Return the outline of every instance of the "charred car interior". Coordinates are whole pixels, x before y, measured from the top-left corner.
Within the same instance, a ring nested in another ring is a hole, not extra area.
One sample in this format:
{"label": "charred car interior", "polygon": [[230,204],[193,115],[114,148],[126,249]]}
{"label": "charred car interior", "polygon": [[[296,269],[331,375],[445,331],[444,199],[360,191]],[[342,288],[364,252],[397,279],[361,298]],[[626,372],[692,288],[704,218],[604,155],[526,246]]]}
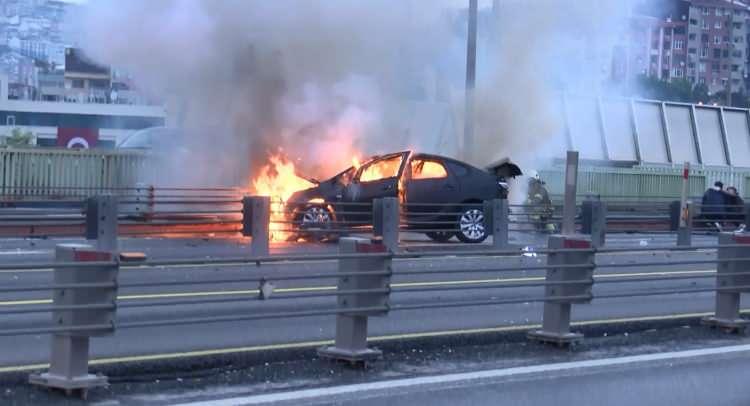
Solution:
{"label": "charred car interior", "polygon": [[[350,224],[367,225],[371,223],[371,209],[369,205],[375,198],[400,197],[403,203],[403,213],[408,230],[425,233],[431,240],[445,242],[456,236],[463,243],[480,243],[488,237],[484,224],[483,201],[507,197],[507,182],[504,177],[448,157],[408,151],[371,157],[358,167],[352,166],[327,180],[317,183],[315,187],[297,192],[287,202],[286,211],[295,221],[302,233],[311,230],[324,230],[333,224],[344,221]],[[511,178],[520,175],[520,169],[509,161],[503,164]]]}

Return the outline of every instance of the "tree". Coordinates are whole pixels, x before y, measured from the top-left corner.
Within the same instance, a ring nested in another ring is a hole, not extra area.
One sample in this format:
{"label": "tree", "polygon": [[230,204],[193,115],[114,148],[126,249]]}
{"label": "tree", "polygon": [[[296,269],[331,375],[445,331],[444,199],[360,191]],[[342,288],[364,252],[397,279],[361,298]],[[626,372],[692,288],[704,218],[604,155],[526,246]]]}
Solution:
{"label": "tree", "polygon": [[640,75],[637,80],[638,88],[637,95],[642,97],[659,100],[674,101],[694,103],[702,102],[706,104],[709,100],[708,87],[704,84],[698,84],[694,86],[690,81],[683,79],[679,79],[671,81],[661,80],[654,77],[644,75]]}
{"label": "tree", "polygon": [[34,145],[34,135],[29,131],[23,131],[19,128],[14,128],[11,132],[11,134],[3,137],[2,141],[2,145],[13,148],[20,147],[26,147]]}

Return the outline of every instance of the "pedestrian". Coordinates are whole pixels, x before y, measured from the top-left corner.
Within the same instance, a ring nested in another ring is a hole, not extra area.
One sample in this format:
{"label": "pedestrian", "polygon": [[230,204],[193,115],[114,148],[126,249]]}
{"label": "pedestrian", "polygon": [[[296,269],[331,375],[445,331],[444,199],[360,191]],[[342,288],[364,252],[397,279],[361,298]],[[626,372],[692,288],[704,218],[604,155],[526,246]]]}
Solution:
{"label": "pedestrian", "polygon": [[726,189],[726,207],[725,211],[727,214],[726,221],[737,228],[742,228],[744,221],[744,200],[739,195],[737,189],[733,186],[731,186]]}
{"label": "pedestrian", "polygon": [[723,183],[720,181],[716,181],[713,187],[707,190],[704,194],[702,199],[701,216],[707,223],[713,225],[718,231],[722,232],[722,227],[721,223],[724,219],[724,213],[727,202],[727,195],[723,190]]}

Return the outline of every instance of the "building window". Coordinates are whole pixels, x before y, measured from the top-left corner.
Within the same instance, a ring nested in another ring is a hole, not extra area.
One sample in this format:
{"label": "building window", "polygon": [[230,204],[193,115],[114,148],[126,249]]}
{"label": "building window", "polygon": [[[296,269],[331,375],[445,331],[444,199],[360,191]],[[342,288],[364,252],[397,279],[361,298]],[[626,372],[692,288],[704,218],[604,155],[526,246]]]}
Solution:
{"label": "building window", "polygon": [[674,43],[674,49],[680,50],[683,49],[684,45],[684,41],[682,40],[675,40]]}
{"label": "building window", "polygon": [[723,13],[723,9],[717,7],[715,10],[715,15],[718,17],[722,16]]}
{"label": "building window", "polygon": [[6,116],[6,126],[11,126],[11,127],[16,125],[16,120],[14,115],[10,115]]}
{"label": "building window", "polygon": [[732,65],[731,70],[732,68],[732,72],[737,72],[739,68],[739,66],[737,65]]}
{"label": "building window", "polygon": [[683,76],[683,69],[681,68],[674,68],[672,74],[673,72],[673,77],[680,78],[684,77]]}
{"label": "building window", "polygon": [[72,82],[72,88],[75,88],[80,89],[84,88],[84,80],[82,79],[73,79]]}
{"label": "building window", "polygon": [[707,21],[707,20],[703,19],[705,20],[702,20],[702,28],[703,30],[707,30],[709,29],[709,25]]}
{"label": "building window", "polygon": [[701,73],[705,73],[706,71],[706,63],[701,62],[700,64],[699,62],[699,72]]}
{"label": "building window", "polygon": [[722,27],[722,25],[721,21],[716,21],[714,25],[714,28],[717,29],[721,29]]}
{"label": "building window", "polygon": [[717,48],[714,48],[713,51],[713,58],[717,58],[715,59],[721,58],[721,49]]}
{"label": "building window", "polygon": [[714,44],[716,45],[720,45],[721,43],[721,37],[719,36],[714,36]]}
{"label": "building window", "polygon": [[713,63],[712,66],[712,72],[714,73],[718,73],[720,70],[720,64],[716,63]]}
{"label": "building window", "polygon": [[705,79],[704,77],[700,77],[698,81],[700,83],[698,84],[705,85]]}
{"label": "building window", "polygon": [[700,58],[704,58],[708,57],[709,48],[707,47],[703,47],[701,50]]}
{"label": "building window", "polygon": [[691,19],[689,20],[690,24],[691,25],[698,25],[698,20],[696,19]]}
{"label": "building window", "polygon": [[688,51],[688,53],[693,55],[697,53],[697,52],[696,48],[689,48]]}
{"label": "building window", "polygon": [[727,58],[729,57],[729,50],[725,49],[722,52],[722,57]]}
{"label": "building window", "polygon": [[739,36],[735,37],[734,38],[734,42],[737,43],[742,43],[743,41],[743,37]]}
{"label": "building window", "polygon": [[709,15],[710,13],[710,11],[708,7],[702,7],[702,14],[705,15]]}
{"label": "building window", "polygon": [[728,36],[724,36],[723,38],[723,42],[727,44],[731,43],[730,42],[730,40]]}
{"label": "building window", "polygon": [[701,41],[705,43],[709,41],[709,37],[708,34],[701,34]]}
{"label": "building window", "polygon": [[695,40],[697,36],[696,35],[695,33],[691,33],[690,35],[689,33],[689,40]]}

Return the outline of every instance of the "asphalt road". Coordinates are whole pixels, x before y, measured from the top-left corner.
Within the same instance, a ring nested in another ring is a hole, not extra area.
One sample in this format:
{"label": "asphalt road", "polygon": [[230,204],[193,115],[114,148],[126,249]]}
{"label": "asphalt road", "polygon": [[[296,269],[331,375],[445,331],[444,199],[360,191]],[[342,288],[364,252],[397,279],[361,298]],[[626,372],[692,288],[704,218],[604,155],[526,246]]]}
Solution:
{"label": "asphalt road", "polygon": [[[394,265],[392,305],[394,310],[386,317],[370,319],[370,336],[391,336],[524,325],[529,326],[541,322],[542,304],[529,300],[543,296],[543,287],[514,286],[543,282],[544,272],[527,270],[497,272],[498,268],[520,265],[528,267],[545,263],[543,256],[509,257],[484,257],[472,252],[469,256],[397,261]],[[276,292],[270,301],[257,300],[257,283],[241,282],[216,284],[211,281],[263,276],[269,280],[289,272],[323,273],[337,269],[333,260],[300,264],[207,266],[122,269],[119,280],[121,286],[117,323],[122,324],[164,320],[331,309],[335,306],[335,297],[284,298],[289,295],[331,293],[336,280],[328,278],[276,283]],[[281,344],[330,340],[335,324],[333,315],[302,318],[287,318],[118,329],[115,336],[92,339],[93,358],[103,358],[174,354],[189,356],[197,351],[265,346],[277,347]],[[670,288],[691,289],[712,287],[714,266],[709,264],[671,266],[665,265],[638,266],[639,261],[660,262],[671,260],[709,260],[716,257],[712,252],[674,254],[654,253],[601,255],[596,262],[602,266],[614,263],[617,267],[598,269],[594,296],[634,291],[645,293]],[[595,299],[593,303],[574,306],[573,319],[581,321],[705,312],[713,309],[714,293],[690,293],[678,295],[658,295],[635,298]],[[123,250],[145,250],[151,258],[201,258],[247,255],[247,240],[123,240]],[[49,335],[16,336],[0,338],[0,348],[14,348],[0,353],[0,367],[45,363],[49,357]],[[4,241],[1,252],[19,252],[0,256],[1,263],[50,258],[55,241],[38,240],[31,247],[28,240]],[[51,269],[33,271],[9,270],[0,272],[0,287],[25,286],[51,282]],[[0,311],[31,308],[50,304],[46,292],[0,294]],[[0,314],[5,329],[27,328],[50,325],[49,313],[28,313],[23,315]],[[516,300],[520,303],[477,307],[459,307],[399,310],[399,306],[446,303],[463,300]],[[282,245],[274,247],[275,252],[332,252],[336,245]],[[405,243],[409,250],[436,250],[434,245],[418,240]],[[634,277],[652,277],[654,281],[615,283],[611,282]],[[628,244],[642,247],[645,236],[634,236]],[[434,273],[468,267],[473,271],[462,273]],[[423,292],[398,292],[416,288],[431,289]],[[666,276],[685,278],[667,281],[658,279]],[[193,304],[175,304],[186,300],[201,300]],[[149,286],[126,287],[132,283],[145,283]],[[28,255],[23,251],[37,251]],[[228,299],[233,302],[216,303]]]}
{"label": "asphalt road", "polygon": [[747,366],[750,361],[750,345],[739,346],[573,362],[413,378],[244,397],[200,402],[205,406],[274,404],[279,405],[305,404],[312,405],[447,405],[468,405],[483,406],[505,405],[524,406],[557,405],[595,406],[604,405],[617,406],[646,405],[662,406],[721,405],[746,405],[750,396],[750,389],[746,381]]}

